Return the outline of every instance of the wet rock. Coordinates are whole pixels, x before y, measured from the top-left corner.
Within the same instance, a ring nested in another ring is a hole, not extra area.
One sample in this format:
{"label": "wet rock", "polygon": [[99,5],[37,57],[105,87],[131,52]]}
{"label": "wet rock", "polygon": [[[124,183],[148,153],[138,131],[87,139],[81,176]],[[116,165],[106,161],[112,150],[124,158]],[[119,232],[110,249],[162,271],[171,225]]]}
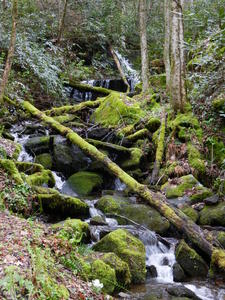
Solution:
{"label": "wet rock", "polygon": [[130,224],[129,219],[141,225],[143,225],[159,234],[164,234],[169,230],[170,224],[167,219],[161,216],[155,209],[143,204],[137,204],[132,201],[127,197],[122,197],[115,195],[105,195],[99,200],[97,204],[97,208],[101,210],[105,213],[117,214],[126,218],[117,217],[118,223],[122,225]]}
{"label": "wet rock", "polygon": [[90,224],[93,225],[99,225],[101,226],[102,224],[103,226],[108,224],[107,223],[102,216],[95,216],[90,219]]}
{"label": "wet rock", "polygon": [[184,286],[180,285],[178,286],[172,286],[167,288],[167,291],[170,295],[178,297],[186,297],[190,299],[197,300],[201,300],[201,298],[200,298],[193,292]]}
{"label": "wet rock", "polygon": [[219,196],[218,195],[214,195],[210,197],[209,197],[204,200],[204,203],[207,205],[213,205],[218,203],[219,201]]}
{"label": "wet rock", "polygon": [[205,203],[202,202],[200,203],[195,204],[192,206],[195,210],[200,211],[204,208],[205,204]]}
{"label": "wet rock", "polygon": [[130,270],[132,278],[132,283],[140,283],[145,282],[146,273],[145,262],[145,248],[142,242],[136,238],[127,231],[122,229],[118,229],[108,234],[97,243],[93,246],[93,250],[104,252],[113,252],[117,255],[124,261],[128,263]]}
{"label": "wet rock", "polygon": [[49,152],[50,148],[54,138],[53,136],[43,136],[39,137],[35,137],[28,139],[28,140],[25,145],[25,147],[26,151],[34,155],[34,154],[36,155]]}
{"label": "wet rock", "polygon": [[185,275],[183,270],[181,266],[176,262],[173,266],[173,278],[175,282],[181,282],[185,280]]}
{"label": "wet rock", "polygon": [[196,223],[197,221],[199,216],[198,213],[194,208],[190,207],[185,207],[181,209],[191,220],[192,218],[192,221]]}
{"label": "wet rock", "polygon": [[188,246],[184,240],[181,240],[179,244],[176,247],[175,255],[177,261],[188,276],[193,277],[203,277],[207,276],[208,271],[208,267],[204,260],[200,257],[196,251]]}
{"label": "wet rock", "polygon": [[44,154],[37,155],[35,158],[35,163],[40,164],[46,169],[51,169],[52,167],[52,156],[48,153],[42,153]]}
{"label": "wet rock", "polygon": [[225,226],[225,202],[221,202],[221,203],[215,205],[205,206],[200,213],[199,224],[202,225],[221,226]]}
{"label": "wet rock", "polygon": [[169,265],[169,261],[167,257],[164,257],[162,263],[163,266],[168,266]]}
{"label": "wet rock", "polygon": [[132,299],[132,295],[122,292],[121,291],[118,295],[119,298],[126,299]]}
{"label": "wet rock", "polygon": [[157,270],[155,266],[153,265],[149,266],[147,269],[148,275],[152,278],[156,278],[158,274],[157,275]]}
{"label": "wet rock", "polygon": [[100,188],[103,182],[102,176],[98,174],[93,172],[88,172],[84,171],[82,172],[78,172],[69,177],[69,178],[65,183],[63,186],[62,191],[63,193],[71,195],[76,195],[85,196],[89,195],[93,192]]}

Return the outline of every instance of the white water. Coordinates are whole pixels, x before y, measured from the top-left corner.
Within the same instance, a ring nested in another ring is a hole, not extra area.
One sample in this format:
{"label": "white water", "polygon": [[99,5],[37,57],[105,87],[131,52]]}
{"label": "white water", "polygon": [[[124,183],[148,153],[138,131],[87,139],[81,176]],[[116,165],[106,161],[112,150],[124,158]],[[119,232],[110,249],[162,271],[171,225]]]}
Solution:
{"label": "white water", "polygon": [[199,286],[191,284],[185,284],[185,288],[186,287],[192,291],[200,298],[203,300],[224,300],[225,298],[225,290],[214,290],[211,288],[210,288],[203,286]]}
{"label": "white water", "polygon": [[115,190],[118,191],[124,191],[126,188],[127,187],[126,184],[125,184],[122,182],[121,181],[119,178],[116,178],[115,181],[114,185],[115,183]]}
{"label": "white water", "polygon": [[55,172],[55,171],[52,171],[52,173],[55,179],[55,188],[59,190],[60,192],[65,182],[65,180],[59,175],[60,174]]}
{"label": "white water", "polygon": [[123,71],[126,77],[132,81],[130,82],[131,88],[131,92],[133,92],[136,84],[140,82],[140,78],[138,72],[135,70],[133,68],[129,61],[124,57],[117,51],[115,51],[115,53],[121,65]]}

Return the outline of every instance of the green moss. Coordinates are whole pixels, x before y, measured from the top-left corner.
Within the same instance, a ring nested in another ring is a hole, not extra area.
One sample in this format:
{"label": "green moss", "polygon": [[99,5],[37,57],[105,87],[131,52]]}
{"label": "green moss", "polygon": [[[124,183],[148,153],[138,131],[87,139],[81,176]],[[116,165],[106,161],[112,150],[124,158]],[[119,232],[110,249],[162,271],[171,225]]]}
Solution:
{"label": "green moss", "polygon": [[217,238],[217,239],[223,248],[225,248],[225,232],[222,231],[218,233]]}
{"label": "green moss", "polygon": [[206,170],[205,165],[205,163],[203,159],[201,159],[201,155],[198,149],[190,143],[189,143],[187,148],[188,154],[188,160],[189,164],[195,171],[195,173],[200,174],[204,174]]}
{"label": "green moss", "polygon": [[15,164],[12,160],[6,159],[0,159],[0,167],[5,170],[8,175],[15,181],[15,183],[19,184],[23,184],[23,181],[20,174],[17,169]]}
{"label": "green moss", "polygon": [[50,187],[54,187],[55,185],[55,179],[51,171],[49,170],[43,170],[42,172],[38,172],[31,175],[27,176],[26,180],[29,185],[32,186],[34,185],[41,186],[44,184],[46,184]]}
{"label": "green moss", "polygon": [[142,242],[125,230],[119,229],[108,234],[97,243],[93,247],[93,249],[98,251],[105,252],[113,252],[117,255],[123,260],[128,263],[132,277],[132,282],[137,283],[144,282],[146,274],[145,261],[145,248]]}
{"label": "green moss", "polygon": [[199,185],[200,186],[195,187],[195,194],[191,195],[190,198],[192,203],[196,203],[201,201],[208,197],[212,196],[213,195],[212,191],[207,188],[203,186]]}
{"label": "green moss", "polygon": [[223,202],[216,205],[210,206],[206,206],[201,210],[200,215],[199,224],[202,225],[222,226],[225,226],[225,202]]}
{"label": "green moss", "polygon": [[131,157],[127,159],[121,164],[122,168],[128,169],[136,167],[140,165],[141,157],[142,159],[143,154],[142,150],[138,148],[131,148],[130,156]]}
{"label": "green moss", "polygon": [[210,269],[215,270],[213,269],[218,270],[223,273],[224,276],[225,272],[225,251],[221,249],[215,249],[212,254],[211,258],[211,262]]}
{"label": "green moss", "polygon": [[131,275],[128,264],[122,260],[116,255],[113,253],[106,253],[108,254],[104,254],[104,256],[100,259],[102,260],[112,268],[115,270],[116,274],[116,279],[120,286],[126,287],[130,285],[131,281]]}
{"label": "green moss", "polygon": [[151,117],[147,123],[146,123],[145,127],[151,132],[155,132],[160,127],[161,123],[160,119],[155,117]]}
{"label": "green moss", "polygon": [[109,96],[106,97],[104,102],[96,109],[91,118],[96,123],[100,124],[105,127],[116,126],[121,123],[130,124],[134,123],[144,116],[144,112],[140,108],[139,104],[132,99],[121,94],[116,92],[112,92]]}
{"label": "green moss", "polygon": [[221,110],[225,110],[225,97],[222,97],[222,96],[218,98],[213,100],[212,103],[214,109],[218,111]]}
{"label": "green moss", "polygon": [[120,206],[118,202],[120,201],[117,199],[115,199],[115,197],[110,195],[106,195],[101,198],[100,199],[97,203],[97,208],[104,212],[105,213],[118,213]]}
{"label": "green moss", "polygon": [[22,172],[28,175],[34,174],[35,173],[44,171],[44,167],[41,165],[36,163],[28,162],[15,162],[16,166],[20,173],[21,172]]}
{"label": "green moss", "polygon": [[41,137],[34,137],[29,139],[25,145],[25,149],[33,154],[33,153],[37,154],[47,152],[49,151],[50,143],[52,137],[50,136],[43,136]]}
{"label": "green moss", "polygon": [[40,164],[46,169],[51,169],[52,167],[52,158],[50,154],[48,153],[44,153],[42,154],[41,154],[37,156],[36,155],[35,162],[35,163]]}
{"label": "green moss", "polygon": [[103,290],[105,293],[112,294],[114,291],[117,285],[115,270],[111,268],[108,264],[105,263],[101,260],[98,259],[94,261],[91,266],[92,270],[91,269],[92,279],[99,279],[102,284],[103,282]]}
{"label": "green moss", "polygon": [[171,198],[182,197],[185,193],[186,190],[191,189],[199,182],[191,175],[187,175],[180,178],[180,182],[178,186],[176,186],[172,185],[168,182],[163,185],[162,184],[161,190],[166,192],[166,196],[167,198]]}
{"label": "green moss", "polygon": [[151,86],[152,86],[162,89],[160,88],[165,89],[166,87],[166,74],[156,74],[158,75],[154,75],[150,76],[149,82]]}
{"label": "green moss", "polygon": [[179,244],[176,248],[175,254],[177,262],[179,263],[185,272],[185,273],[191,277],[202,277],[207,276],[208,271],[208,267],[204,260],[200,257],[196,251],[188,246],[185,242],[184,240],[181,240]]}
{"label": "green moss", "polygon": [[137,140],[145,137],[148,136],[148,132],[149,133],[147,129],[142,129],[140,130],[139,130],[136,132],[126,137],[128,141],[129,140],[130,142],[134,142],[137,141]]}
{"label": "green moss", "polygon": [[214,161],[218,162],[219,164],[223,164],[223,163],[225,160],[225,147],[224,143],[215,137],[210,137],[206,142],[209,152],[209,159],[211,159],[213,153],[213,157]]}
{"label": "green moss", "polygon": [[194,209],[191,207],[186,207],[182,209],[181,209],[183,213],[184,213],[191,219],[196,223],[198,219],[198,212]]}
{"label": "green moss", "polygon": [[89,195],[93,190],[98,188],[101,187],[101,186],[103,182],[102,177],[98,174],[93,172],[89,172],[83,171],[84,172],[80,172],[76,173],[69,177],[68,181],[67,182],[70,187],[78,194],[84,196]]}

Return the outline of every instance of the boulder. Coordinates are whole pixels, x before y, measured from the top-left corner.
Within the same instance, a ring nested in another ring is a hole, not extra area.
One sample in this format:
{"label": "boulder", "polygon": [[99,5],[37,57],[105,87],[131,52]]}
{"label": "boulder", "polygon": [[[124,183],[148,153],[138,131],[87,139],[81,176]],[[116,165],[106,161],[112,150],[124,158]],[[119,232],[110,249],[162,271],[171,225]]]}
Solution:
{"label": "boulder", "polygon": [[145,260],[145,248],[143,243],[127,231],[122,229],[118,229],[108,234],[104,237],[97,243],[93,247],[93,249],[102,252],[113,252],[124,261],[128,264],[131,274],[133,283],[140,283],[145,282],[146,275]]}
{"label": "boulder", "polygon": [[108,224],[107,223],[103,217],[99,215],[95,216],[90,219],[90,224],[93,225],[99,225],[101,226],[102,224],[103,226]]}
{"label": "boulder", "polygon": [[158,130],[161,124],[161,123],[160,119],[155,117],[151,117],[145,126],[149,131],[153,133],[157,130]]}
{"label": "boulder", "polygon": [[196,223],[199,217],[198,213],[194,208],[190,207],[186,206],[188,207],[185,207],[181,209],[183,212],[184,213],[191,219]]}
{"label": "boulder", "polygon": [[171,286],[167,288],[167,291],[170,295],[178,297],[187,297],[189,299],[197,300],[201,300],[201,298],[200,298],[192,291],[184,286],[180,285],[175,285],[177,286]]}
{"label": "boulder", "polygon": [[26,177],[26,182],[27,180],[28,185],[33,186],[39,186],[46,185],[49,187],[54,187],[55,185],[55,179],[51,171],[49,170],[42,170],[44,171],[34,173]]}
{"label": "boulder", "polygon": [[202,225],[220,226],[224,226],[225,228],[225,202],[222,202],[216,205],[205,206],[201,211],[200,213],[199,224]]}
{"label": "boulder", "polygon": [[208,198],[204,199],[204,203],[207,205],[214,205],[218,203],[219,201],[219,196],[215,194],[216,195],[214,195],[210,197],[206,197]]}
{"label": "boulder", "polygon": [[[121,197],[114,195],[104,195],[97,203],[97,208],[101,210],[105,213],[114,213],[120,215],[129,219],[141,225],[143,225],[159,234],[164,234],[169,230],[170,224],[167,219],[162,216],[153,208],[147,205],[143,204],[139,204],[135,203],[127,197]],[[121,218],[117,218],[118,222],[122,225],[129,224],[128,220]]]}
{"label": "boulder", "polygon": [[191,248],[186,244],[184,240],[181,240],[179,244],[176,247],[175,256],[176,254],[176,259],[177,261],[188,276],[193,277],[203,277],[207,276],[208,271],[208,267],[206,263],[198,254],[195,250]]}
{"label": "boulder", "polygon": [[62,192],[71,196],[76,195],[85,196],[89,195],[100,188],[103,182],[102,176],[96,173],[92,172],[81,171],[76,173],[69,177],[69,178],[65,183],[62,188]]}
{"label": "boulder", "polygon": [[35,157],[35,163],[42,165],[45,169],[50,169],[51,171],[52,165],[52,158],[51,154],[47,153],[42,153],[44,154],[40,154]]}
{"label": "boulder", "polygon": [[176,262],[173,266],[173,278],[175,282],[181,282],[185,280],[185,275],[183,270],[181,266]]}
{"label": "boulder", "polygon": [[51,143],[52,144],[54,137],[52,136],[40,136],[42,137],[37,137],[29,138],[25,145],[25,147],[26,151],[34,155],[34,154],[36,155],[44,153],[49,152],[50,148]]}

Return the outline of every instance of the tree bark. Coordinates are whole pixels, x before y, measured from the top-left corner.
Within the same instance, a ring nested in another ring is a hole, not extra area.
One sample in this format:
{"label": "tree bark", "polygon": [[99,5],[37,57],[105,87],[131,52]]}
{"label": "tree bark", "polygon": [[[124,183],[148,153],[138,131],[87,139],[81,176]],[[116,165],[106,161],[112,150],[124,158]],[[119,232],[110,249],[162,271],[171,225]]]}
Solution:
{"label": "tree bark", "polygon": [[146,0],[139,0],[139,11],[140,31],[140,39],[141,55],[142,75],[143,88],[143,92],[146,93],[148,91],[149,87],[149,65],[148,54],[147,35],[147,5]]}
{"label": "tree bark", "polygon": [[7,6],[6,5],[6,0],[3,0],[2,3],[3,10],[6,10]]}
{"label": "tree bark", "polygon": [[170,13],[171,7],[171,0],[164,0],[164,12],[165,26],[165,30],[164,49],[164,61],[166,76],[166,83],[167,91],[171,90],[170,89],[170,75],[171,71],[170,60],[170,44],[171,20],[171,11]]}
{"label": "tree bark", "polygon": [[184,107],[186,100],[185,77],[185,67],[184,44],[184,38],[183,23],[182,4],[181,0],[172,0],[171,9],[172,7],[171,31],[171,78],[170,91],[171,101],[173,108],[175,112],[179,111],[182,112],[184,111]]}
{"label": "tree bark", "polygon": [[62,36],[64,28],[66,14],[67,10],[68,0],[65,0],[63,11],[62,17],[60,21],[59,29],[57,39],[57,43],[60,43]]}
{"label": "tree bark", "polygon": [[[210,243],[205,239],[204,233],[201,228],[197,225],[189,218],[185,214],[178,210],[172,208],[167,204],[164,196],[158,193],[155,193],[149,190],[146,186],[139,183],[133,178],[124,171],[116,164],[109,159],[106,155],[101,152],[95,147],[87,142],[83,139],[75,132],[69,128],[62,125],[36,108],[30,103],[25,100],[22,104],[23,108],[29,112],[32,115],[38,118],[56,130],[61,134],[67,138],[71,143],[76,145],[83,151],[98,161],[103,163],[108,170],[122,181],[133,191],[138,194],[150,205],[155,208],[173,224],[180,232],[184,232],[186,236],[192,243],[192,244],[209,258],[213,255],[213,251],[217,249]],[[223,265],[220,267],[224,269]]]}
{"label": "tree bark", "polygon": [[17,2],[17,0],[13,0],[12,5],[12,28],[11,35],[10,44],[7,57],[5,66],[3,74],[2,79],[0,86],[0,104],[3,104],[4,100],[3,99],[6,87],[7,87],[8,80],[10,73],[14,55],[16,39],[16,30],[18,13]]}
{"label": "tree bark", "polygon": [[123,71],[118,58],[111,44],[109,47],[109,48],[113,58],[116,64],[117,68],[124,83],[127,87],[127,91],[125,92],[129,93],[130,89],[130,87],[125,75]]}

